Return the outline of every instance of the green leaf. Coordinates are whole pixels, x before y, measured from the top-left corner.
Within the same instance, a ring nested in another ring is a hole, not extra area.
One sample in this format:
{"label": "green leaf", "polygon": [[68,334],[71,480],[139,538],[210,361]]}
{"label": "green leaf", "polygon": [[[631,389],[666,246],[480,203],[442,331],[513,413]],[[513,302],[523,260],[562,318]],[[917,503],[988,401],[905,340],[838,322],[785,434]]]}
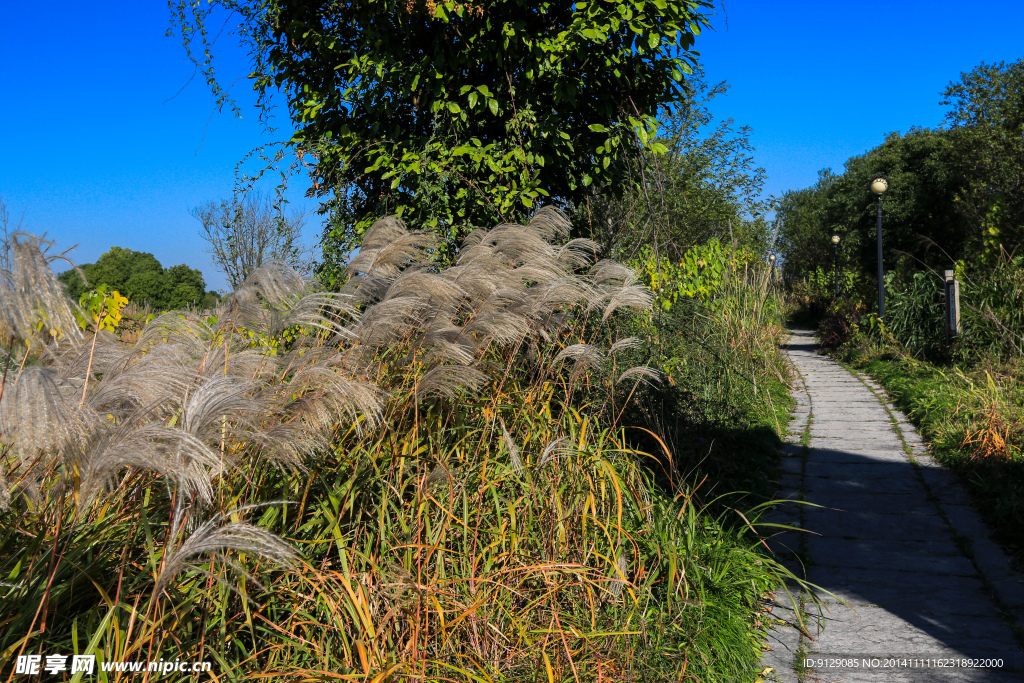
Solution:
{"label": "green leaf", "polygon": [[608,133],[608,128],[601,124],[591,124],[587,127],[592,131],[600,133]]}
{"label": "green leaf", "polygon": [[492,98],[488,101],[488,105],[491,112],[494,116],[498,116],[499,108],[497,100]]}
{"label": "green leaf", "polygon": [[477,92],[471,92],[468,96],[468,103],[471,110],[476,106],[479,96]]}

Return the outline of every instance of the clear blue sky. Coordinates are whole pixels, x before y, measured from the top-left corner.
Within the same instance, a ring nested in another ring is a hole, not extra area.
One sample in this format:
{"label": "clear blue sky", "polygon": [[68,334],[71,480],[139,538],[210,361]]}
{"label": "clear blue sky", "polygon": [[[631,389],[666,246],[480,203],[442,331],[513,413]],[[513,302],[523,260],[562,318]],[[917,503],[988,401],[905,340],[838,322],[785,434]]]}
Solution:
{"label": "clear blue sky", "polygon": [[[213,100],[200,78],[183,88],[194,72],[177,38],[165,37],[168,21],[166,3],[160,0],[125,2],[8,2],[0,17],[0,193],[16,221],[23,215],[26,230],[50,235],[62,247],[80,244],[73,257],[89,263],[114,244],[153,253],[165,266],[183,262],[202,270],[210,287],[225,286],[204,251],[190,207],[231,196],[235,164],[254,147],[269,141],[250,108],[241,119],[213,112]],[[967,3],[944,0],[879,3],[820,0],[777,3],[760,0],[726,0],[712,21],[715,30],[699,37],[697,45],[710,82],[726,80],[731,86],[728,96],[716,100],[715,113],[753,127],[757,162],[768,170],[767,192],[777,194],[813,183],[820,168],[841,169],[843,161],[880,143],[888,132],[941,123],[940,92],[949,81],[983,61],[1016,60],[1024,55],[1024,2],[1017,0]],[[227,48],[221,69],[227,83],[248,71],[244,60]],[[312,242],[319,232],[317,215],[307,218],[307,237]],[[244,101],[252,101],[244,79],[233,90]],[[293,207],[309,212],[315,205],[294,195]]]}

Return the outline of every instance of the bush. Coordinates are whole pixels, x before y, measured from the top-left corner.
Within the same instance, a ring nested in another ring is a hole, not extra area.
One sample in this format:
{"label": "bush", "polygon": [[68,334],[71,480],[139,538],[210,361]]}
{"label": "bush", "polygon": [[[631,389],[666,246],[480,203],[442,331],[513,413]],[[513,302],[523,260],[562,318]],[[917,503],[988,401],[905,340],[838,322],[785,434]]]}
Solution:
{"label": "bush", "polygon": [[[690,250],[678,264],[664,258],[659,267],[649,252],[635,265],[656,293],[655,312],[635,334],[652,340],[649,362],[663,370],[668,381],[648,389],[649,399],[637,404],[631,422],[644,425],[668,444],[674,458],[670,468],[677,481],[706,481],[700,494],[706,502],[737,491],[767,495],[776,464],[777,449],[791,403],[788,394],[788,372],[778,349],[784,334],[781,305],[767,269],[759,257],[744,253],[730,254],[714,241]],[[718,500],[721,505],[740,504],[733,495]],[[658,443],[645,444],[653,452],[664,452]]]}

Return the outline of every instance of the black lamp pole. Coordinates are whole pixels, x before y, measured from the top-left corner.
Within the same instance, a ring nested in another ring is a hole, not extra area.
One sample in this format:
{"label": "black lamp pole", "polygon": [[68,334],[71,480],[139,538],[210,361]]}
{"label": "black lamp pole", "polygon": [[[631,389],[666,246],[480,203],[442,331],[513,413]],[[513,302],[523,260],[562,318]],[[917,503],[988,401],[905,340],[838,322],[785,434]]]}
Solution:
{"label": "black lamp pole", "polygon": [[839,294],[838,271],[838,245],[840,241],[840,237],[837,235],[833,235],[831,239],[834,246],[834,276],[835,298],[838,302]]}
{"label": "black lamp pole", "polygon": [[878,307],[880,320],[884,321],[885,308],[884,291],[884,279],[882,233],[882,197],[889,188],[889,178],[883,174],[876,174],[871,181],[870,189],[877,197],[877,260],[878,282]]}

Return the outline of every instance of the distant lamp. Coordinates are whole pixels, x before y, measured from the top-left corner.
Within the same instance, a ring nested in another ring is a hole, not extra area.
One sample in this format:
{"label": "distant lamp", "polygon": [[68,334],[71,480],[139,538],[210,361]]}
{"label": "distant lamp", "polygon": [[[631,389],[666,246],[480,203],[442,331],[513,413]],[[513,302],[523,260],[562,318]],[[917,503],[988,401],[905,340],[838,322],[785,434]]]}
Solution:
{"label": "distant lamp", "polygon": [[835,299],[838,300],[839,294],[838,271],[838,245],[840,242],[840,236],[837,234],[832,234],[831,241],[834,246],[834,275]]}
{"label": "distant lamp", "polygon": [[869,189],[878,197],[877,208],[877,261],[878,283],[878,310],[879,319],[884,321],[885,306],[884,295],[884,277],[882,235],[882,197],[889,190],[890,184],[888,177],[883,174],[875,174],[872,178]]}
{"label": "distant lamp", "polygon": [[883,174],[878,174],[873,177],[870,188],[873,193],[877,195],[883,195],[889,188],[889,178]]}
{"label": "distant lamp", "polygon": [[776,259],[776,255],[773,253],[768,255],[768,259],[770,264],[770,277],[769,282],[771,283],[770,286],[774,286],[774,282],[775,276],[774,267]]}

